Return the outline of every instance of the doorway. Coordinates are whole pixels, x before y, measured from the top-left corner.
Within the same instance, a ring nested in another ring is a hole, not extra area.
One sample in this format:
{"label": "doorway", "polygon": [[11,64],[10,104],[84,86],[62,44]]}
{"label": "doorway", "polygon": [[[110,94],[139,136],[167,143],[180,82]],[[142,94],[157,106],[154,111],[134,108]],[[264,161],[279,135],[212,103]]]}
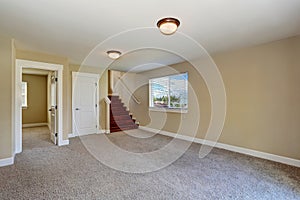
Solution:
{"label": "doorway", "polygon": [[[54,72],[49,71],[47,70],[22,68],[22,150],[37,148],[36,147],[42,148],[43,147],[52,146],[56,141],[52,142],[50,136],[51,124],[51,116],[48,110],[51,106],[51,97],[56,98],[55,93],[55,88],[51,89],[51,77]],[[51,94],[54,93],[54,96]]]}
{"label": "doorway", "polygon": [[[38,62],[26,60],[16,59],[16,72],[15,70],[16,75],[15,80],[16,80],[15,89],[16,94],[15,95],[15,138],[14,136],[15,144],[15,153],[19,153],[22,152],[22,140],[23,136],[22,129],[22,73],[23,69],[44,70],[51,71],[51,78],[55,81],[55,95],[55,101],[52,105],[55,103],[54,110],[52,113],[52,106],[50,111],[52,116],[54,113],[54,117],[49,127],[51,131],[51,139],[54,144],[61,145],[65,145],[65,141],[63,140],[62,133],[62,114],[63,116],[62,109],[62,76],[63,66],[58,64],[54,64],[41,62]],[[52,87],[52,82],[51,83],[51,89]],[[54,87],[51,91],[53,91]]]}

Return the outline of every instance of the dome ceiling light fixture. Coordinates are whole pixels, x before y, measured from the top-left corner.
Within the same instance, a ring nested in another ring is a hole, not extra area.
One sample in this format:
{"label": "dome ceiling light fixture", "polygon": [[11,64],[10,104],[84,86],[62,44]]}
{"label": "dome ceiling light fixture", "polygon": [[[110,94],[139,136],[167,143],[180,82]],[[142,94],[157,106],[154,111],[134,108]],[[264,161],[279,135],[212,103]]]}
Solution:
{"label": "dome ceiling light fixture", "polygon": [[166,17],[168,18],[163,18],[158,21],[157,23],[157,27],[160,29],[161,33],[165,34],[166,35],[170,35],[176,32],[176,31],[180,24],[180,21],[178,19],[170,17]]}
{"label": "dome ceiling light fixture", "polygon": [[117,59],[121,56],[121,52],[116,50],[110,50],[106,52],[108,53],[107,54],[109,58],[113,59]]}

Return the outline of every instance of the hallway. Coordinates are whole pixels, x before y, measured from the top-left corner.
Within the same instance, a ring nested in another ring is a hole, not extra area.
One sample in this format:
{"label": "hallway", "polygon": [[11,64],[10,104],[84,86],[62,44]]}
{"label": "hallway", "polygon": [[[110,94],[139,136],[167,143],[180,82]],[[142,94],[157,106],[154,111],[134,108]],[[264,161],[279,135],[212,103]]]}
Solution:
{"label": "hallway", "polygon": [[48,127],[46,126],[40,126],[42,127],[37,127],[25,128],[21,129],[23,130],[23,140],[22,138],[23,144],[23,150],[30,150],[34,148],[42,148],[47,147],[54,146],[50,139],[50,132]]}

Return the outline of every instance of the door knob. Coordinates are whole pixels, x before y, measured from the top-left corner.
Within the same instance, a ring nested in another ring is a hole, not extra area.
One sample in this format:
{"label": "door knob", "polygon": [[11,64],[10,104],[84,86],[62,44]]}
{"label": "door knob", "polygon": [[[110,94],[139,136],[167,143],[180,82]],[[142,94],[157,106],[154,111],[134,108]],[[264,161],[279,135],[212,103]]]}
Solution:
{"label": "door knob", "polygon": [[75,108],[75,110],[81,110],[79,108]]}

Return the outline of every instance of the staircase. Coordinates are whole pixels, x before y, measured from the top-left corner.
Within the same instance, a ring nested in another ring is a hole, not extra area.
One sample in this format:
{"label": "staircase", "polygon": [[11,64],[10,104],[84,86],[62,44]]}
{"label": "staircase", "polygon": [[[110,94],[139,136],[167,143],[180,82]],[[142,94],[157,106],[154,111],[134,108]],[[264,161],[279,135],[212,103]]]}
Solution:
{"label": "staircase", "polygon": [[119,97],[120,96],[108,96],[111,101],[110,108],[110,132],[115,132],[122,131],[126,130],[137,129],[139,125],[129,112],[121,101]]}

